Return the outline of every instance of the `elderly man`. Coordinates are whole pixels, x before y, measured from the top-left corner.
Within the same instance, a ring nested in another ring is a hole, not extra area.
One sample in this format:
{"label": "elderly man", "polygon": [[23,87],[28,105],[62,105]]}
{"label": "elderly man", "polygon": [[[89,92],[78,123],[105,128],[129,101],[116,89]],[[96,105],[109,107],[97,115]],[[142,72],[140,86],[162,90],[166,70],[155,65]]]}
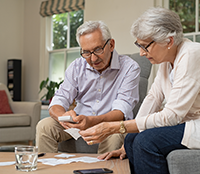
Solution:
{"label": "elderly man", "polygon": [[[118,55],[115,49],[115,42],[112,38],[108,28],[102,21],[89,21],[80,26],[77,30],[76,38],[81,48],[80,53],[82,58],[78,58],[70,64],[65,73],[65,79],[56,93],[49,107],[50,118],[47,118],[40,121],[37,126],[36,141],[39,151],[46,152],[58,152],[58,142],[59,142],[73,138],[63,130],[70,128],[77,128],[81,130],[84,130],[102,122],[118,121],[123,120],[133,119],[133,115],[132,110],[138,102],[139,98],[138,90],[139,86],[140,69],[137,63],[127,56]],[[99,148],[98,153],[102,153],[120,148],[123,143],[124,137],[123,130],[120,134],[116,134],[109,137],[99,144]],[[69,122],[59,122],[57,117],[70,115],[76,123],[75,125]],[[74,110],[67,111],[75,98],[77,104]],[[89,144],[93,144],[93,142],[89,142]]]}

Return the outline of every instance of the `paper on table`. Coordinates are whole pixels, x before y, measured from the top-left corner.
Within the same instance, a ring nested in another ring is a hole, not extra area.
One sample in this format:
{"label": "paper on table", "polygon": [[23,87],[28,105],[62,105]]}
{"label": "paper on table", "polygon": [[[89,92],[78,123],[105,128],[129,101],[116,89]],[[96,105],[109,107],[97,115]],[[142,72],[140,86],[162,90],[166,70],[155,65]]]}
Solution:
{"label": "paper on table", "polygon": [[84,157],[73,158],[74,162],[78,162],[91,163],[102,161],[103,161],[105,160],[100,160],[97,158],[84,156]]}
{"label": "paper on table", "polygon": [[13,162],[0,162],[0,166],[6,166],[15,164],[15,161],[11,161]]}
{"label": "paper on table", "polygon": [[36,161],[40,162],[45,163],[43,162],[49,161],[47,162],[52,161],[58,160],[55,158],[42,158],[44,159],[39,159]]}
{"label": "paper on table", "polygon": [[76,140],[80,137],[82,136],[79,134],[80,129],[74,128],[70,128],[68,129],[63,130],[68,133]]}
{"label": "paper on table", "polygon": [[[83,156],[85,157],[72,158],[68,159],[63,159],[49,158],[38,159],[38,162],[40,162],[46,165],[56,166],[57,165],[64,164],[68,164],[73,162],[77,162],[92,163],[101,161],[105,161],[103,160],[96,159],[98,158]],[[15,161],[10,161],[12,162],[0,162],[0,166],[4,166],[13,165],[15,164]],[[59,155],[55,155],[55,157],[64,157],[66,158],[66,156],[70,157],[71,156],[76,156],[74,155],[65,154],[61,154]]]}
{"label": "paper on table", "polygon": [[[104,160],[100,160],[96,158],[84,156],[84,157],[73,158],[67,159],[62,159],[50,158],[38,159],[38,162],[42,162],[43,164],[48,165],[54,166],[62,164],[68,164],[74,162],[79,162],[92,163],[102,161]],[[61,154],[58,156],[64,156],[69,154]],[[56,157],[59,155],[54,156]]]}
{"label": "paper on table", "polygon": [[55,155],[55,157],[60,157],[67,158],[75,156],[75,155],[68,154],[62,153],[63,154]]}

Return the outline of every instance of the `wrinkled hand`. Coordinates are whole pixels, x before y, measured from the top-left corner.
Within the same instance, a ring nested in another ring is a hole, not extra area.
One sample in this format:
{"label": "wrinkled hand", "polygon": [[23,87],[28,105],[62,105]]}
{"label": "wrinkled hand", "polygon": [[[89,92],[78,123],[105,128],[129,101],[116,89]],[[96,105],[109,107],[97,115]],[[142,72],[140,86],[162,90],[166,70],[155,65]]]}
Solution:
{"label": "wrinkled hand", "polygon": [[[71,110],[66,112],[61,116],[71,116],[74,121],[73,117],[74,118],[76,116],[76,112],[73,110]],[[59,121],[60,124],[66,129],[70,128],[68,125],[69,122],[61,122]]]}
{"label": "wrinkled hand", "polygon": [[126,157],[126,153],[124,147],[124,145],[122,145],[122,147],[120,149],[112,151],[113,152],[108,152],[101,155],[97,157],[98,159],[103,160],[108,160],[112,157],[119,157],[121,160],[125,158]]}
{"label": "wrinkled hand", "polygon": [[96,144],[101,142],[106,138],[113,133],[112,128],[112,124],[111,126],[109,122],[103,122],[101,123],[96,125],[84,131],[81,131],[79,132],[84,140],[88,143],[87,144],[91,145],[92,144]]}
{"label": "wrinkled hand", "polygon": [[74,124],[75,123],[65,122],[60,122],[60,123],[63,127],[67,129],[70,128],[77,128],[81,130],[84,130],[94,125],[94,122],[95,116],[88,116],[82,115],[76,116],[76,112],[72,110],[69,111],[65,113],[66,116],[66,113],[71,116],[74,122],[77,122]]}

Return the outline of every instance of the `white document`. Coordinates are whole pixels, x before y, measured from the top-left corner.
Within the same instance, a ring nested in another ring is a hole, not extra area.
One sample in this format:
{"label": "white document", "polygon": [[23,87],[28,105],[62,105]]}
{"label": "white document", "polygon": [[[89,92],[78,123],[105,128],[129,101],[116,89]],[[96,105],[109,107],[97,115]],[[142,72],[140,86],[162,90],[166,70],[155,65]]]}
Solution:
{"label": "white document", "polygon": [[[74,155],[66,154],[62,153],[64,154],[55,155],[55,157],[59,157],[69,158],[67,159],[62,159],[52,158],[48,158],[38,159],[38,162],[40,162],[46,165],[57,166],[55,165],[65,164],[69,164],[73,162],[77,162],[92,163],[101,161],[105,161],[103,160],[99,160],[98,158],[83,156],[85,157],[71,158],[68,157],[76,156]],[[13,165],[15,164],[15,161],[10,161],[12,162],[0,162],[0,166],[4,166]]]}
{"label": "white document", "polygon": [[81,138],[81,135],[79,133],[80,129],[74,128],[68,128],[70,129],[65,129],[64,131],[71,135],[76,141],[80,136]]}
{"label": "white document", "polygon": [[72,157],[76,155],[67,154],[65,153],[61,153],[63,154],[55,155],[55,157],[66,158]]}
{"label": "white document", "polygon": [[[38,159],[38,162],[42,162],[43,164],[48,165],[54,166],[64,164],[69,164],[73,162],[77,162],[92,163],[101,161],[105,161],[103,160],[96,159],[98,158],[84,156],[84,157],[73,158],[65,159],[48,158],[44,159]],[[67,155],[68,157],[68,154],[61,154],[59,155],[61,158],[61,156],[65,157]],[[59,156],[57,155],[54,157],[58,157]]]}
{"label": "white document", "polygon": [[0,162],[0,166],[4,166],[13,165],[15,164],[15,161],[11,161],[13,162]]}

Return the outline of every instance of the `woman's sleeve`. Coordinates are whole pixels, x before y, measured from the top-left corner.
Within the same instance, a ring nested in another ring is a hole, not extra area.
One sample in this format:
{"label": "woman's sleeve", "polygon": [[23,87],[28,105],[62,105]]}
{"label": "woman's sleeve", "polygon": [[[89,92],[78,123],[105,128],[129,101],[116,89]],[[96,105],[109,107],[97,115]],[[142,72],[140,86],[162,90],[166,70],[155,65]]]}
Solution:
{"label": "woman's sleeve", "polygon": [[143,102],[140,108],[136,117],[136,121],[139,131],[142,131],[146,129],[146,121],[148,114],[151,114],[155,112],[160,110],[162,105],[163,99],[164,101],[164,96],[162,90],[160,80],[161,82],[161,73],[162,65],[160,65],[155,78],[154,82],[151,87],[151,88],[148,93],[148,94],[143,101]]}

